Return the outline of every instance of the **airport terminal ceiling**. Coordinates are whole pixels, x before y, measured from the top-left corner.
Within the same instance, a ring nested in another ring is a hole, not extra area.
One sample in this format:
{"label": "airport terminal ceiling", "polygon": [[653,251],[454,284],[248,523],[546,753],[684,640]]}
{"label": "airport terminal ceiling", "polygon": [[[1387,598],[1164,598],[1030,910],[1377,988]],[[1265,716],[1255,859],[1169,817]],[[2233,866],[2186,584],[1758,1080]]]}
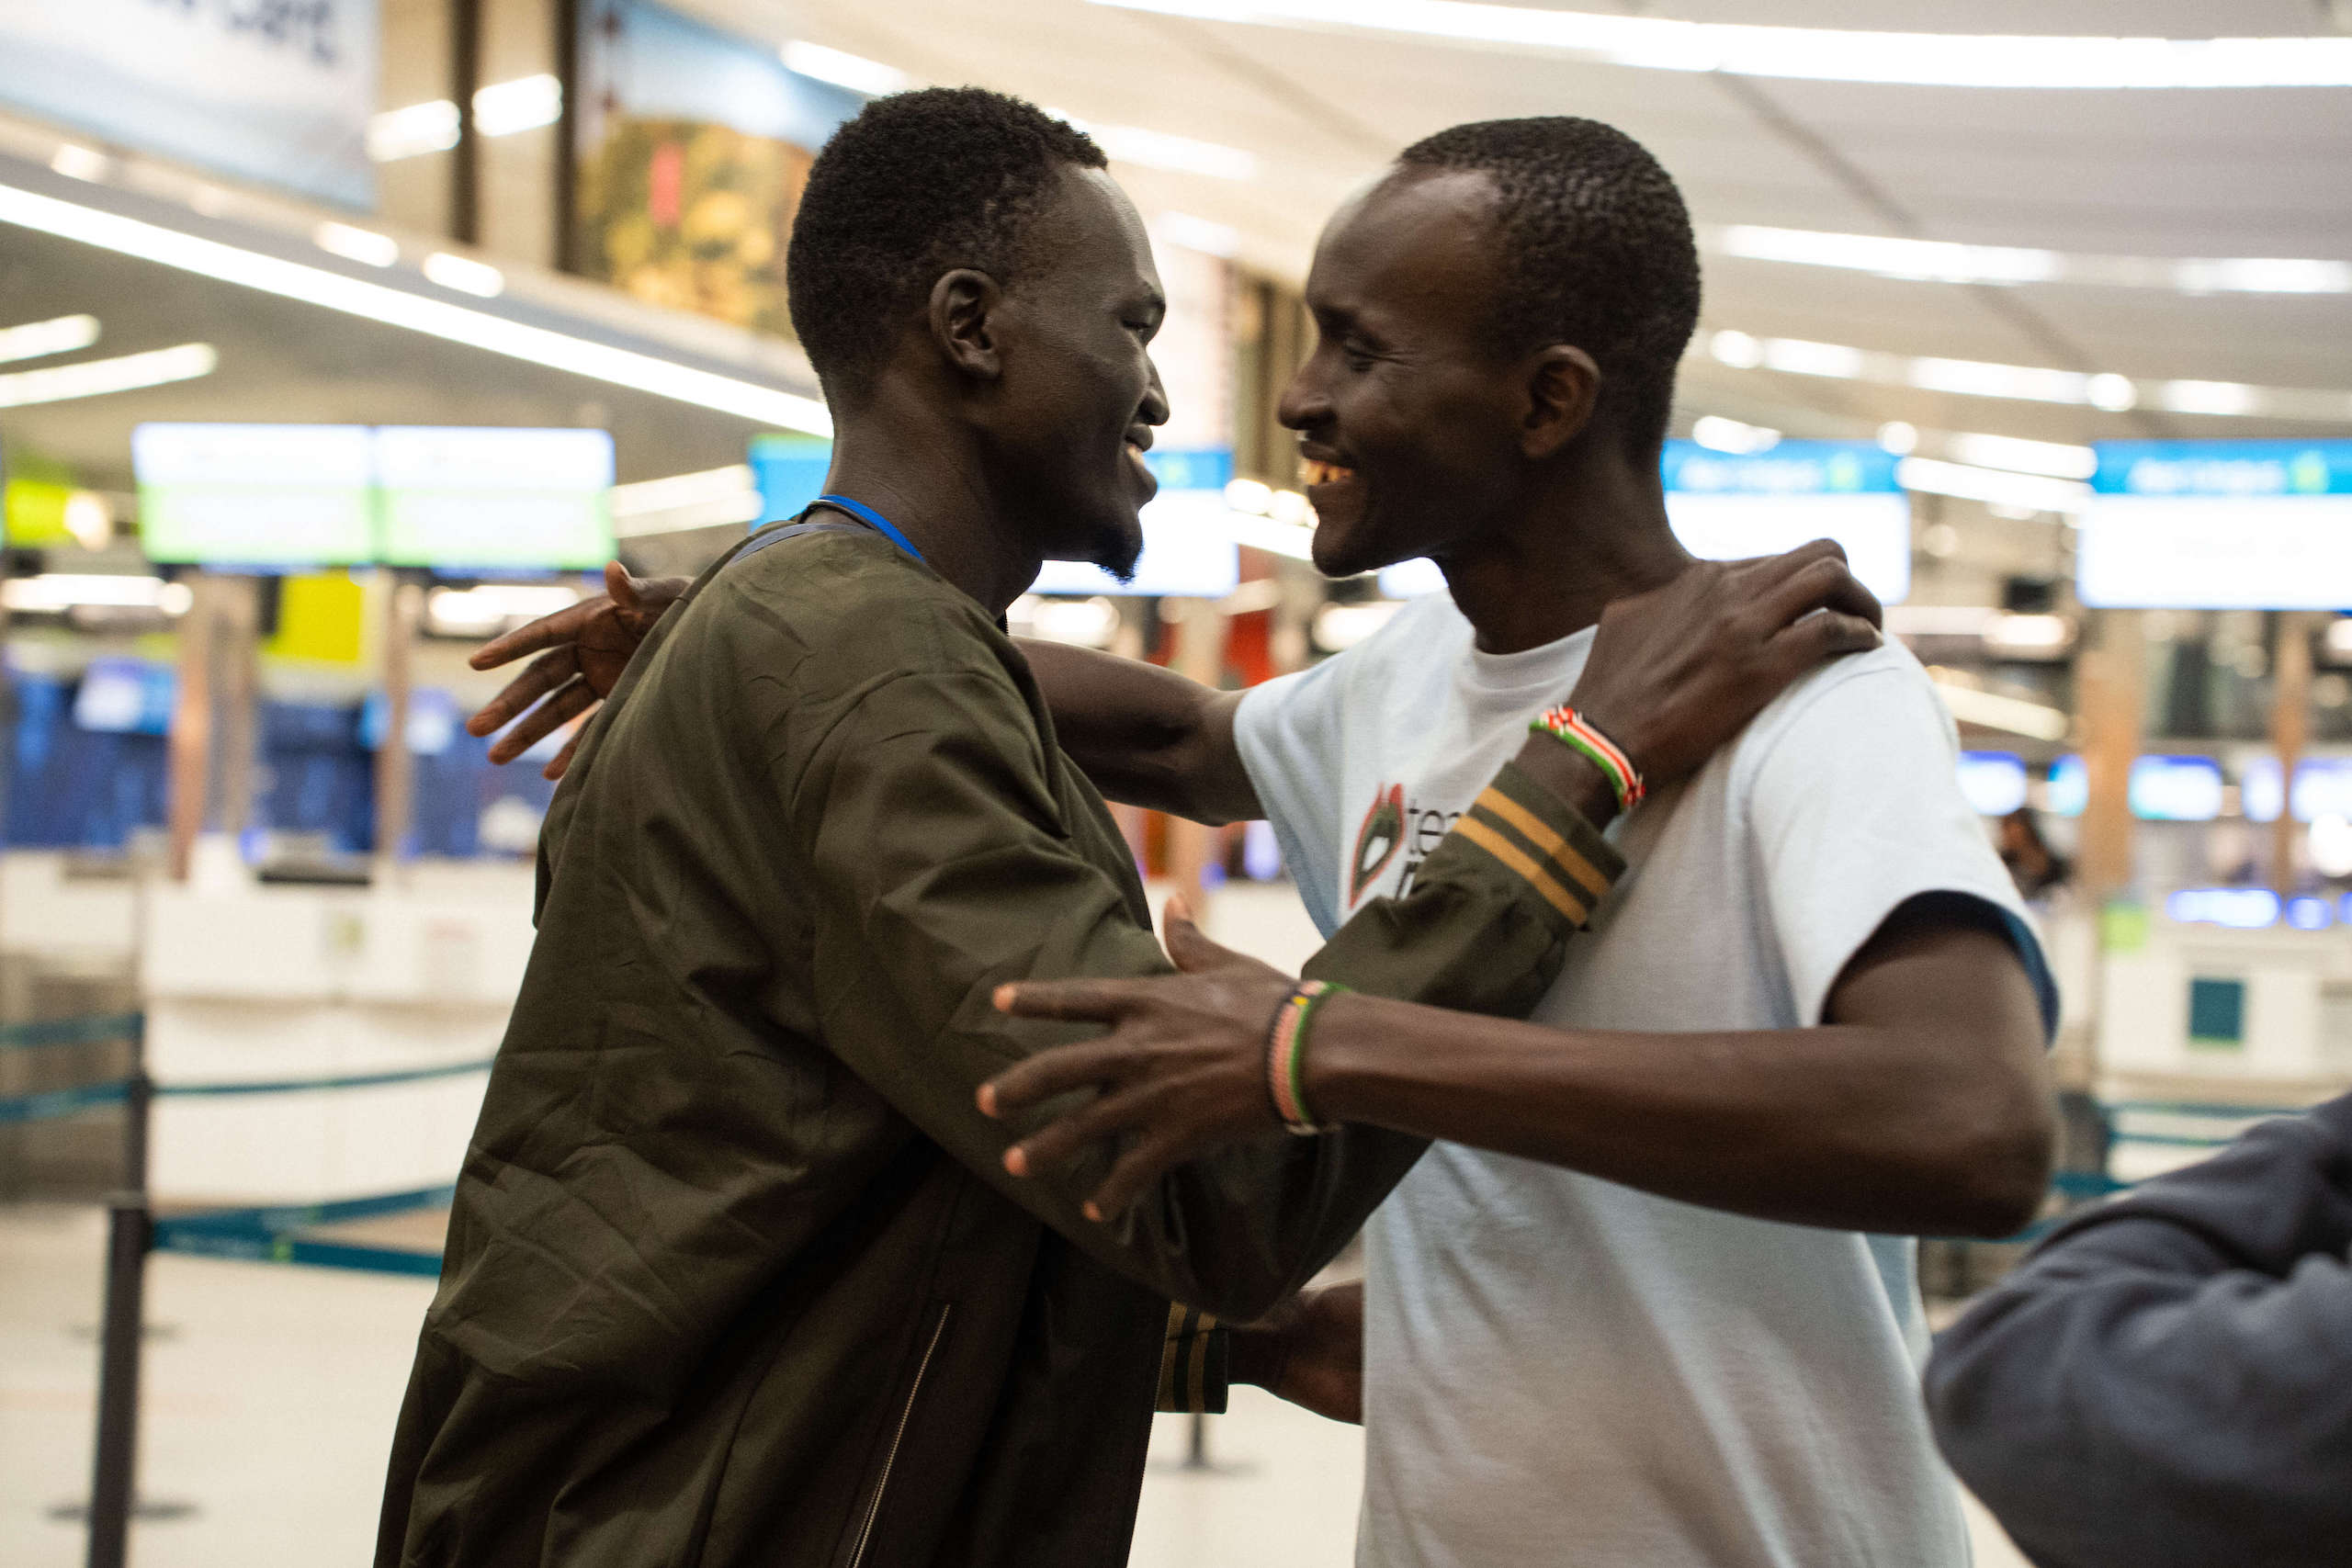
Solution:
{"label": "airport terminal ceiling", "polygon": [[[94,354],[111,356],[205,343],[219,355],[211,373],[174,384],[0,410],[0,444],[69,464],[91,487],[130,490],[130,431],[141,421],[596,426],[612,431],[621,482],[741,462],[746,440],[762,423],[18,227],[0,228],[0,291],[11,323],[87,314],[100,322]],[[504,313],[616,344],[631,338],[511,305]],[[254,231],[234,237],[267,252],[286,242]],[[201,221],[158,206],[153,215],[192,230]],[[647,351],[680,358],[673,344],[636,339]],[[333,265],[312,248],[296,246],[312,265]]]}
{"label": "airport terminal ceiling", "polygon": [[[1401,144],[1459,120],[1545,113],[1584,114],[1621,126],[1650,146],[1680,181],[1710,247],[1705,327],[1876,351],[2071,371],[2351,390],[2352,293],[2186,293],[2178,288],[2053,281],[2003,287],[1889,278],[1849,268],[1747,259],[1724,252],[1720,231],[1730,224],[2040,250],[2069,257],[2346,259],[2342,237],[2352,225],[2352,126],[2344,89],[2045,90],[1853,84],[1635,68],[1395,33],[1201,18],[1313,8],[1229,0],[1010,0],[978,8],[959,0],[900,0],[887,8],[841,0],[687,0],[692,8],[755,37],[798,37],[890,64],[920,80],[995,85],[1080,116],[1186,136],[1249,153],[1255,177],[1239,181],[1122,164],[1117,172],[1146,210],[1172,209],[1230,228],[1242,261],[1294,281],[1304,275],[1319,220]],[[2085,36],[2312,36],[2352,31],[2352,7],[2312,0],[1908,0],[1864,5],[1847,0],[1577,0],[1551,9],[1779,27]],[[1878,420],[2056,440],[2319,434],[2320,425],[2149,409],[2128,412],[1928,392],[1824,377],[1733,370],[1695,359],[1685,377],[1687,401],[1812,434],[1862,434]]]}

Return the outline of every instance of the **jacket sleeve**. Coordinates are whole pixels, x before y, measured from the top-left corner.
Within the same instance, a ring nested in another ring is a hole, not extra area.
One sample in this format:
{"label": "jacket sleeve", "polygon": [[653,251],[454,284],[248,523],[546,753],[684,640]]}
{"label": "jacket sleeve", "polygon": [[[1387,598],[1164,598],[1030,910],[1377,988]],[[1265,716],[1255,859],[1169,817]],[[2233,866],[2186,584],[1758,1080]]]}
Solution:
{"label": "jacket sleeve", "polygon": [[2052,1568],[2189,1568],[2230,1562],[2301,1568],[2343,1562],[2352,1523],[2352,1095],[2301,1116],[2262,1123],[2211,1160],[2156,1180],[2068,1223],[1943,1337],[1928,1369],[1928,1397],[1938,1437],[1951,1462],[2036,1562]]}
{"label": "jacket sleeve", "polygon": [[[1080,852],[1059,816],[1039,732],[1017,688],[994,669],[887,678],[864,694],[796,768],[775,778],[807,849],[820,1016],[829,1044],[854,1071],[970,1170],[1106,1263],[1168,1297],[1238,1321],[1255,1317],[1301,1285],[1348,1241],[1425,1145],[1374,1129],[1234,1146],[1184,1165],[1118,1222],[1097,1225],[1079,1212],[1108,1168],[1099,1149],[1041,1179],[1013,1179],[1000,1161],[1015,1131],[980,1115],[973,1100],[978,1084],[1035,1050],[1084,1037],[1085,1028],[1005,1018],[990,1002],[997,985],[1024,978],[1150,976],[1170,969],[1156,938],[1135,919],[1120,883]],[[1603,886],[1618,863],[1576,815],[1523,781],[1518,841],[1494,831],[1495,849],[1450,840],[1430,856],[1412,897],[1364,912],[1311,966],[1312,973],[1358,988],[1463,1008],[1525,1010],[1555,975],[1582,903],[1557,886],[1568,863],[1548,843],[1582,832],[1583,853],[1567,851]]]}

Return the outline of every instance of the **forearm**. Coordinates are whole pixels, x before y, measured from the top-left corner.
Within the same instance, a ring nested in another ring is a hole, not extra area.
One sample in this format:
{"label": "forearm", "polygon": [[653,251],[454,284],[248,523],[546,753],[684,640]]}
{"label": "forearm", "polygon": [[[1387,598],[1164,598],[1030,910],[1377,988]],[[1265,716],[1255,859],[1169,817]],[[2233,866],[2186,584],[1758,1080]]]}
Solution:
{"label": "forearm", "polygon": [[1854,1024],[1767,1032],[1650,1033],[1570,1031],[1448,1013],[1363,998],[1339,998],[1321,1010],[1307,1061],[1307,1096],[1319,1114],[1541,1160],[1684,1201],[1787,1223],[1900,1234],[2007,1234],[2024,1222],[2015,1194],[2039,1190],[2041,1156],[2029,1108],[1945,1042],[1898,1029]]}
{"label": "forearm", "polygon": [[1053,715],[1057,740],[1107,798],[1214,824],[1253,818],[1263,814],[1233,741],[1231,711],[1239,694],[1219,692],[1153,664],[1061,643],[1019,638],[1019,645]]}

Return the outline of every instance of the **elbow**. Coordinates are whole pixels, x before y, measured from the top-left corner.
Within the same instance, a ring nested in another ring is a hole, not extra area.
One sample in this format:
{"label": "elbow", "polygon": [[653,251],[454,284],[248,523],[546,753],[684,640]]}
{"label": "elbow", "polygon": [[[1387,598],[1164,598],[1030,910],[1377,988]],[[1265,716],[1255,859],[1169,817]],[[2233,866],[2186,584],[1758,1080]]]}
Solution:
{"label": "elbow", "polygon": [[2050,1098],[2037,1089],[2034,1093],[2001,1097],[2001,1102],[1966,1119],[1968,1125],[1946,1156],[1951,1198],[1951,1235],[1992,1240],[2012,1236],[2033,1222],[2045,1201],[2054,1162],[2057,1122]]}

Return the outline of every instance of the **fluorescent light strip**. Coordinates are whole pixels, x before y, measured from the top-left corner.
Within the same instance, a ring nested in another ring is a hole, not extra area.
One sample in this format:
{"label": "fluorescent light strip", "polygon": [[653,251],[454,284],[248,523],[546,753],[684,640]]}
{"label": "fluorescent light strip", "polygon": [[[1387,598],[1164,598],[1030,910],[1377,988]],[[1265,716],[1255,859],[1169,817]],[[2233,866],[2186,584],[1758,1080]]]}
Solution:
{"label": "fluorescent light strip", "polygon": [[2165,288],[2196,295],[2228,292],[2308,294],[2352,293],[2352,261],[2279,258],[2166,258],[2066,254],[2048,250],[1954,243],[1905,238],[1736,225],[1706,232],[1707,249],[1731,257],[1854,270],[1902,280],[2004,286],[2054,282]]}
{"label": "fluorescent light strip", "polygon": [[874,97],[903,91],[916,85],[914,78],[896,67],[822,45],[797,39],[786,42],[780,55],[788,71]]}
{"label": "fluorescent light strip", "polygon": [[697,505],[729,498],[757,488],[753,470],[747,465],[741,464],[694,471],[613,486],[610,494],[611,510],[616,519]]}
{"label": "fluorescent light strip", "polygon": [[0,363],[40,357],[51,355],[75,352],[96,343],[101,327],[96,318],[87,314],[75,314],[0,330]]}
{"label": "fluorescent light strip", "polygon": [[390,236],[330,220],[319,223],[312,231],[312,242],[328,252],[365,265],[379,267],[390,266],[400,259],[400,245]]}
{"label": "fluorescent light strip", "polygon": [[1393,34],[1525,52],[1559,53],[1632,67],[1784,78],[1945,86],[2120,89],[2352,85],[2352,37],[2173,39],[1913,33],[1724,24],[1560,11],[1459,0],[1093,0],[1094,4],[1211,20],[1357,33]]}
{"label": "fluorescent light strip", "polygon": [[1780,442],[1782,434],[1775,429],[1749,424],[1722,416],[1705,415],[1698,418],[1693,424],[1691,437],[1698,445],[1711,449],[1736,455],[1750,455],[1769,450]]}
{"label": "fluorescent light strip", "polygon": [[503,274],[494,266],[443,252],[435,252],[424,257],[420,269],[427,279],[442,287],[484,298],[492,298],[503,292],[504,285]]}
{"label": "fluorescent light strip", "polygon": [[2333,423],[2352,420],[2352,391],[2192,380],[2137,381],[2116,373],[2086,373],[1928,356],[1917,357],[1804,340],[1760,338],[1732,329],[1707,333],[1703,351],[1721,365],[1742,370],[1763,368],[1787,373],[1872,382],[1967,396],[2093,407],[2113,412],[2148,405],[2176,412]]}
{"label": "fluorescent light strip", "polygon": [[2064,739],[2072,727],[2068,715],[2050,706],[1939,680],[1934,682],[1936,693],[1956,720],[2045,740]]}
{"label": "fluorescent light strip", "polygon": [[487,312],[242,248],[0,184],[0,220],[251,288],[430,335],[564,372],[720,412],[758,423],[831,436],[831,415],[820,400],[493,315]]}
{"label": "fluorescent light strip", "polygon": [[[371,116],[367,134],[367,150],[371,161],[382,163],[447,151],[457,146],[463,127],[456,102],[445,98],[405,106]],[[499,138],[554,124],[561,118],[562,85],[556,76],[543,73],[482,86],[471,99],[475,130],[485,138]]]}
{"label": "fluorescent light strip", "polygon": [[2086,506],[2091,492],[2086,483],[1917,457],[1905,457],[1896,465],[1896,480],[1906,490],[2045,512],[2075,513]]}
{"label": "fluorescent light strip", "polygon": [[457,105],[452,100],[439,99],[380,112],[371,117],[367,132],[367,151],[372,162],[390,162],[453,149],[459,140],[461,124]]}
{"label": "fluorescent light strip", "polygon": [[28,406],[141,389],[201,378],[215,370],[219,355],[209,344],[193,343],[164,349],[0,375],[0,408]]}
{"label": "fluorescent light strip", "polygon": [[45,573],[28,577],[11,579],[0,585],[0,605],[14,611],[53,614],[78,606],[118,608],[164,608],[171,587],[160,578],[141,575]]}
{"label": "fluorescent light strip", "polygon": [[2059,443],[1974,433],[1956,433],[1946,438],[1946,448],[1960,462],[1984,468],[2041,475],[2061,479],[2087,480],[2097,469],[2097,454],[2091,447]]}
{"label": "fluorescent light strip", "polygon": [[628,537],[757,521],[765,504],[749,465],[733,465],[616,486],[610,495],[616,536]]}
{"label": "fluorescent light strip", "polygon": [[560,80],[551,74],[543,73],[483,86],[473,95],[472,105],[476,130],[483,137],[501,137],[555,124],[561,117],[562,89]]}
{"label": "fluorescent light strip", "polygon": [[[1256,157],[1247,150],[1140,128],[1090,121],[1063,110],[1049,107],[1045,111],[1091,135],[1110,159],[1134,165],[1240,182],[1255,179],[1258,169]],[[885,96],[922,86],[920,79],[893,65],[797,39],[785,43],[779,53],[788,71],[870,96]],[[1193,245],[1216,255],[1233,254],[1206,245]]]}
{"label": "fluorescent light strip", "polygon": [[1248,151],[1191,138],[1133,127],[1088,122],[1068,115],[1059,115],[1093,138],[1110,160],[1133,165],[1237,182],[1250,182],[1258,175],[1256,156]]}

